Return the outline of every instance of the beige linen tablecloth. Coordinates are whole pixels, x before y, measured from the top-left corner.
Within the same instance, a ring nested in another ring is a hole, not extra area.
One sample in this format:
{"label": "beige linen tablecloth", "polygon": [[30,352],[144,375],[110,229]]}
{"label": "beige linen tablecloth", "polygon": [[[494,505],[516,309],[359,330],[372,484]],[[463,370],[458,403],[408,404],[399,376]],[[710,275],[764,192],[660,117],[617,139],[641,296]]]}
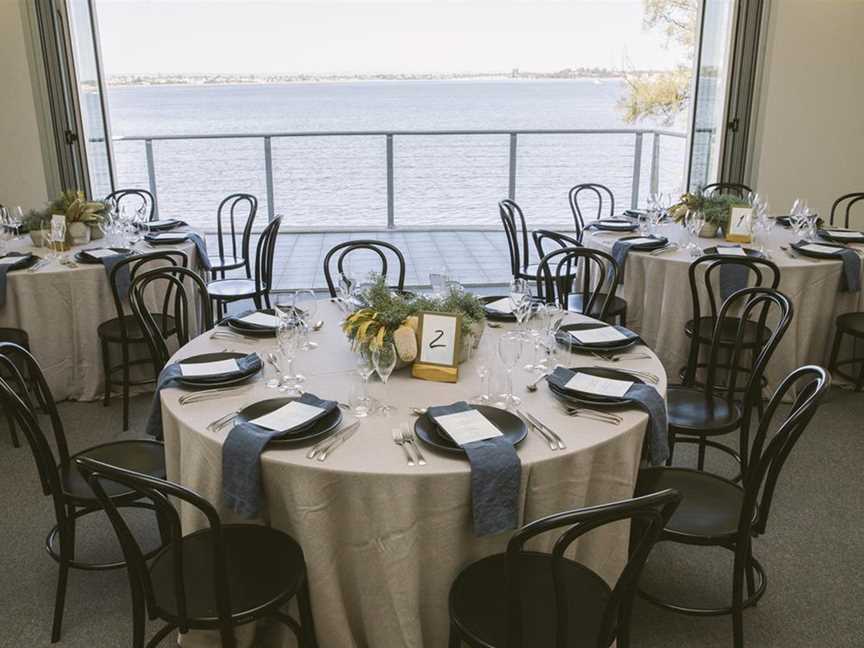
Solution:
{"label": "beige linen tablecloth", "polygon": [[[813,363],[828,366],[835,320],[839,314],[863,309],[862,292],[843,292],[841,286],[842,262],[804,257],[791,258],[780,246],[788,246],[793,239],[792,231],[777,225],[768,235],[768,250],[771,260],[780,267],[781,277],[779,288],[792,302],[794,309],[793,320],[781,344],[775,352],[767,371],[768,385],[771,390],[789,373],[804,364]],[[677,383],[679,370],[686,365],[689,349],[689,339],[684,334],[684,326],[692,317],[692,302],[687,271],[693,259],[683,248],[686,242],[682,226],[671,224],[660,227],[658,234],[682,244],[679,250],[654,256],[644,252],[631,252],[627,258],[623,285],[619,287],[617,294],[628,301],[628,326],[637,332],[657,354],[667,370],[671,381]],[[583,242],[586,246],[610,252],[616,240],[624,235],[589,232],[585,234]],[[698,243],[703,248],[729,244],[724,239],[702,239]],[[703,310],[708,306],[703,297]]]}
{"label": "beige linen tablecloth", "polygon": [[[396,371],[387,386],[373,382],[372,393],[397,408],[391,417],[375,416],[363,420],[358,432],[323,463],[305,458],[308,448],[269,448],[262,456],[267,523],[292,535],[302,544],[309,573],[313,610],[321,648],[446,647],[448,627],[447,594],[454,577],[469,562],[505,549],[509,533],[477,538],[472,533],[469,466],[466,460],[423,447],[428,466],[408,468],[401,449],[392,443],[391,428],[411,422],[408,408],[444,404],[473,397],[482,391],[475,367],[482,359],[489,360],[502,329],[487,328],[478,354],[462,367],[457,385],[411,379],[409,370]],[[623,411],[624,423],[616,426],[566,416],[544,385],[532,395],[524,387],[531,376],[520,370],[514,380],[525,410],[535,413],[561,434],[569,448],[554,452],[532,431],[518,450],[522,465],[521,516],[523,523],[557,512],[632,497],[647,416],[636,410]],[[226,434],[206,432],[206,423],[244,404],[280,395],[258,382],[251,394],[183,406],[178,404],[179,389],[167,389],[162,394],[168,477],[199,492],[216,506],[227,521],[238,521],[221,503],[222,444]],[[311,338],[321,344],[317,350],[302,352],[295,367],[307,377],[306,390],[325,398],[347,401],[360,380],[353,375],[356,359],[338,326],[343,314],[330,302],[319,302],[319,315],[327,324]],[[626,524],[595,532],[579,544],[577,557],[612,580],[624,565],[627,543]],[[245,627],[236,633],[250,646],[294,646],[287,630],[257,627]],[[176,354],[180,358],[225,347],[203,335]],[[192,633],[183,639],[183,646],[218,645],[218,639],[203,633]],[[228,342],[233,350],[266,351],[274,348],[273,340],[245,344]],[[196,512],[183,508],[184,533],[199,528],[204,523]],[[662,375],[662,368],[654,356],[626,365]],[[595,365],[595,359],[562,352],[561,363]],[[550,548],[547,537],[537,547]],[[658,387],[665,394],[664,379]]]}
{"label": "beige linen tablecloth", "polygon": [[[56,400],[71,400],[89,401],[98,399],[103,394],[104,376],[97,329],[100,324],[117,316],[106,271],[101,264],[79,264],[72,269],[55,261],[33,273],[25,269],[8,273],[6,305],[0,308],[0,327],[12,327],[25,330],[29,336],[31,350],[39,363]],[[186,253],[193,268],[197,266],[197,253],[194,244],[187,242],[180,245],[161,246],[157,249],[179,249]],[[49,253],[43,248],[33,248],[28,240],[20,240],[10,246],[10,250],[33,253],[43,257]],[[100,247],[104,241],[94,241],[87,245],[72,248],[68,254],[73,255],[82,249]],[[119,348],[113,344],[112,357],[115,365],[120,359]],[[136,251],[145,252],[151,250],[142,246]]]}

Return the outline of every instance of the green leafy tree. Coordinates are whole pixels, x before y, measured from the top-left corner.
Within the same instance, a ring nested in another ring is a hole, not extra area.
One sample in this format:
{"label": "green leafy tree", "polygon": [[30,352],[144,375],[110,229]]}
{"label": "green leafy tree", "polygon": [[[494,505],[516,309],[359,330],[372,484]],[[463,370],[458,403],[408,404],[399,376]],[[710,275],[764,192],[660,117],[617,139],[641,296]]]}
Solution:
{"label": "green leafy tree", "polygon": [[[625,74],[625,80],[628,86],[628,94],[618,103],[627,122],[632,123],[645,118],[653,118],[670,126],[688,103],[691,88],[692,70],[691,65],[681,64],[674,70],[652,74],[640,74],[633,72]],[[656,29],[665,34],[668,43],[682,48],[691,62],[694,55],[697,30],[697,0],[643,0],[645,13],[643,23],[645,29]]]}

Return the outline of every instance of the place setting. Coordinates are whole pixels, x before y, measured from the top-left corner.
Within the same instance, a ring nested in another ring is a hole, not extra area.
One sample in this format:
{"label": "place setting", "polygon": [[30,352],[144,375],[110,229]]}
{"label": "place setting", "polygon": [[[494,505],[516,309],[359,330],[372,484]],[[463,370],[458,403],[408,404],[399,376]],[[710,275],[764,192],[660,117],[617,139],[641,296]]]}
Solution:
{"label": "place setting", "polygon": [[656,235],[641,235],[637,235],[624,237],[616,240],[612,248],[611,254],[618,265],[618,273],[619,283],[623,283],[625,265],[627,257],[630,252],[652,252],[666,248],[670,243],[667,237]]}
{"label": "place setting", "polygon": [[633,232],[639,228],[638,221],[630,218],[603,218],[593,221],[584,227],[586,231],[591,231],[598,234],[604,232]]}
{"label": "place setting", "polygon": [[860,290],[861,272],[861,259],[859,251],[853,249],[841,244],[831,243],[811,242],[804,239],[790,243],[790,248],[799,254],[813,259],[842,261],[843,266],[842,281],[843,292],[856,292]]}
{"label": "place setting", "polygon": [[31,253],[24,253],[10,252],[0,257],[0,306],[4,306],[6,302],[7,282],[7,273],[15,271],[29,269],[42,260],[39,257]]}

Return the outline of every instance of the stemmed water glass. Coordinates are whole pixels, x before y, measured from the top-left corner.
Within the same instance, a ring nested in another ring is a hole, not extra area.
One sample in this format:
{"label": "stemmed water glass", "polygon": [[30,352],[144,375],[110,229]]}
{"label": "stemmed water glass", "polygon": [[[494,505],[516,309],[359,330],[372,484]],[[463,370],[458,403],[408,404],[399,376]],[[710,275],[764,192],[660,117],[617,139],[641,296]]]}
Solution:
{"label": "stemmed water glass", "polygon": [[360,395],[353,399],[352,406],[353,414],[359,418],[365,417],[371,414],[373,410],[372,404],[372,400],[369,395],[368,386],[369,379],[375,371],[374,365],[370,357],[365,353],[361,353],[357,360],[356,367],[357,373],[361,379],[361,388]]}
{"label": "stemmed water glass", "polygon": [[512,312],[517,321],[518,329],[522,330],[524,321],[531,307],[531,299],[527,281],[520,279],[514,279],[510,286],[509,299]]}
{"label": "stemmed water glass", "polygon": [[689,236],[688,248],[691,256],[695,258],[703,255],[703,251],[698,242],[699,234],[704,226],[706,221],[704,214],[701,210],[693,210],[688,212],[685,218],[685,222]]}
{"label": "stemmed water glass", "polygon": [[317,311],[317,298],[313,290],[298,290],[294,293],[292,305],[295,315],[300,319],[305,330],[305,337],[302,350],[312,350],[318,348],[318,343],[309,340],[309,333],[314,325],[314,318]]}
{"label": "stemmed water glass", "polygon": [[[386,386],[389,378],[396,365],[397,359],[397,353],[394,343],[386,342],[372,350],[372,362],[376,372],[384,385],[384,391],[386,395]],[[393,411],[393,406],[386,404],[382,398],[379,408],[382,413],[387,415]]]}
{"label": "stemmed water glass", "polygon": [[501,336],[498,343],[498,356],[504,366],[506,374],[506,392],[504,396],[504,405],[506,409],[512,409],[516,407],[521,403],[520,399],[513,394],[512,372],[518,363],[521,356],[523,339],[521,335],[515,332],[508,332]]}
{"label": "stemmed water glass", "polygon": [[302,394],[301,383],[301,377],[293,373],[293,364],[302,342],[302,333],[296,318],[280,318],[280,323],[277,333],[277,343],[282,362],[282,375],[279,386],[279,391],[288,392],[292,396],[298,396]]}

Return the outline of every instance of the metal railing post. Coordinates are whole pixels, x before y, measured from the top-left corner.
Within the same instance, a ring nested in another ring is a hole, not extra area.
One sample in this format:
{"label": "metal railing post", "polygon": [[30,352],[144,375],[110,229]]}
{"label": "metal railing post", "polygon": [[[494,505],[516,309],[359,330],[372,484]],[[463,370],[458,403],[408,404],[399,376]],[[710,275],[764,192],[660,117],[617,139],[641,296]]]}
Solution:
{"label": "metal railing post", "polygon": [[386,135],[386,160],[387,182],[387,228],[391,229],[395,228],[394,191],[394,160],[393,137],[391,132]]}
{"label": "metal railing post", "polygon": [[275,216],[273,173],[272,155],[271,136],[264,136],[265,174],[266,190],[268,209],[268,222],[273,220]]}
{"label": "metal railing post", "polygon": [[509,148],[509,173],[508,196],[509,200],[515,200],[516,184],[517,139],[517,133],[510,133]]}
{"label": "metal railing post", "polygon": [[653,136],[650,176],[650,191],[655,194],[659,192],[659,176],[660,154],[660,136],[656,131]]}
{"label": "metal railing post", "polygon": [[[156,189],[155,166],[153,148],[153,143],[152,139],[146,139],[145,141],[146,161],[149,190],[153,197],[157,195]],[[154,203],[154,214],[157,219],[159,218],[158,200]]]}
{"label": "metal railing post", "polygon": [[633,172],[631,196],[631,209],[638,209],[638,204],[641,176],[641,169],[642,147],[643,133],[638,131],[635,135],[634,154]]}

